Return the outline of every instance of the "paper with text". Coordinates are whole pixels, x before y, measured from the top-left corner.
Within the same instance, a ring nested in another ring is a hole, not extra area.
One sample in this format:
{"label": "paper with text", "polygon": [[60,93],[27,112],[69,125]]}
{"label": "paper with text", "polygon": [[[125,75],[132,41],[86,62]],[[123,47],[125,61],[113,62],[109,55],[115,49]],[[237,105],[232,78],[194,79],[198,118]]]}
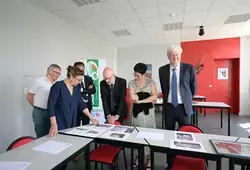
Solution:
{"label": "paper with text", "polygon": [[58,154],[72,145],[73,144],[68,143],[53,141],[48,141],[44,143],[33,148],[32,150],[38,151],[45,152],[52,154],[56,154],[54,155]]}
{"label": "paper with text", "polygon": [[159,133],[145,132],[139,132],[136,137],[137,138],[144,138],[150,140],[156,140],[163,141],[164,139],[164,134]]}
{"label": "paper with text", "polygon": [[32,163],[26,162],[16,162],[4,161],[0,161],[0,170],[23,170],[27,169],[27,167]]}

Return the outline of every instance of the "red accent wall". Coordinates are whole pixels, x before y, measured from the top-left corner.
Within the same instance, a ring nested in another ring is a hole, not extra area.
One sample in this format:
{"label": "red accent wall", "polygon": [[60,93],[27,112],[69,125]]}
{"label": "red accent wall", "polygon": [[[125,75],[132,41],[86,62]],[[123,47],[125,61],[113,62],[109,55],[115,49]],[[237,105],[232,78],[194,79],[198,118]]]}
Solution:
{"label": "red accent wall", "polygon": [[[182,42],[181,45],[183,49],[182,58],[182,62],[193,64],[195,66],[201,59],[202,54],[205,53],[205,58],[203,63],[204,67],[201,71],[197,76],[198,88],[197,94],[202,95],[207,97],[207,101],[213,101],[224,102],[232,106],[231,112],[235,113],[239,113],[239,69],[240,47],[240,38],[229,38],[227,39],[222,39],[210,40],[198,41]],[[217,76],[218,68],[222,68],[225,67],[229,69],[229,76],[228,80],[218,80]],[[215,112],[215,110],[211,110],[210,112]]]}

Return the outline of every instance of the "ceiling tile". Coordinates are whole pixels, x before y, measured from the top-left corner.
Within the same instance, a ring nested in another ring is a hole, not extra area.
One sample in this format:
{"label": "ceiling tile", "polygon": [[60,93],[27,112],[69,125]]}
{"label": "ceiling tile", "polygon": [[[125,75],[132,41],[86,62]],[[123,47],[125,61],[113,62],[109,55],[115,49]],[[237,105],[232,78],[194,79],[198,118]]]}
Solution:
{"label": "ceiling tile", "polygon": [[186,1],[184,0],[158,0],[158,4],[159,6],[164,5],[170,5],[172,3],[182,2],[183,3]]}
{"label": "ceiling tile", "polygon": [[202,10],[209,10],[214,0],[188,0],[187,2],[186,0],[185,12],[199,11]]}
{"label": "ceiling tile", "polygon": [[157,7],[154,7],[150,8],[143,8],[145,9],[136,10],[136,12],[139,18],[143,19],[144,18],[148,18],[159,17],[159,11]]}
{"label": "ceiling tile", "polygon": [[70,0],[50,0],[49,3],[49,5],[52,7],[50,8],[54,10],[51,11],[63,10],[67,9],[78,8],[78,6]]}
{"label": "ceiling tile", "polygon": [[181,30],[175,30],[171,31],[165,31],[165,35],[167,43],[168,42],[177,42],[181,40]]}
{"label": "ceiling tile", "polygon": [[138,17],[134,11],[123,11],[125,12],[116,13],[114,14],[119,21],[123,23],[132,22],[139,22],[139,18]]}
{"label": "ceiling tile", "polygon": [[239,5],[234,12],[233,15],[244,14],[250,13],[250,3],[245,3],[240,5]]}
{"label": "ceiling tile", "polygon": [[183,22],[183,13],[178,13],[180,14],[176,14],[176,15],[172,17],[167,15],[161,17],[163,24],[172,23]]}
{"label": "ceiling tile", "polygon": [[128,0],[107,0],[102,3],[103,9],[112,13],[120,12],[124,11],[128,11],[132,10],[131,6]]}
{"label": "ceiling tile", "polygon": [[155,6],[157,6],[157,0],[130,0],[132,6],[135,10],[139,9],[148,8]]}
{"label": "ceiling tile", "polygon": [[178,2],[180,3],[172,3],[168,5],[163,5],[159,6],[161,16],[172,14],[174,14],[183,13],[184,11],[184,3],[182,2]]}
{"label": "ceiling tile", "polygon": [[161,20],[160,17],[156,17],[158,18],[153,18],[141,19],[141,21],[145,28],[146,27],[161,26],[163,25]]}
{"label": "ceiling tile", "polygon": [[189,28],[191,29],[186,29],[182,30],[181,39],[181,41],[192,41],[197,39],[198,37],[198,33],[197,29],[193,28]]}
{"label": "ceiling tile", "polygon": [[197,12],[188,13],[185,15],[184,20],[183,27],[192,27],[197,26],[195,27],[202,25],[204,20],[207,15],[208,11],[195,11]]}
{"label": "ceiling tile", "polygon": [[213,4],[212,8],[217,8],[231,6],[237,7],[237,5],[239,5],[241,1],[242,0],[215,0]]}
{"label": "ceiling tile", "polygon": [[81,25],[83,29],[84,28],[88,28],[99,27],[99,23],[93,18],[88,18],[86,19],[80,20],[76,22],[76,23]]}

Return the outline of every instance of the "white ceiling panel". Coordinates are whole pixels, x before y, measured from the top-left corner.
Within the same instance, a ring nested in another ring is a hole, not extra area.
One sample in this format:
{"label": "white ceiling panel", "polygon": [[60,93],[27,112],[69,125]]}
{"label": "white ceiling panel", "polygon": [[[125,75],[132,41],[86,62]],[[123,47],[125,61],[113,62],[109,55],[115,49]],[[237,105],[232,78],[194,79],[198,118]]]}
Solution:
{"label": "white ceiling panel", "polygon": [[162,16],[172,14],[176,14],[183,13],[184,11],[184,3],[182,2],[178,2],[180,3],[172,3],[167,5],[163,5],[159,6],[160,12],[160,13]]}
{"label": "white ceiling panel", "polygon": [[238,6],[241,2],[241,0],[215,0],[212,7],[215,8],[219,8],[223,7],[232,6],[237,7],[237,4]]}
{"label": "white ceiling panel", "polygon": [[183,13],[178,13],[180,14],[177,14],[173,17],[166,15],[161,17],[162,19],[163,24],[172,23],[183,22]]}
{"label": "white ceiling panel", "polygon": [[97,21],[93,18],[85,18],[87,19],[80,20],[75,23],[81,25],[82,28],[89,29],[96,27],[99,27],[99,25]]}
{"label": "white ceiling panel", "polygon": [[183,3],[186,1],[184,0],[157,0],[158,2],[159,7],[160,6],[163,5],[168,5],[172,3],[182,2]]}
{"label": "white ceiling panel", "polygon": [[165,31],[165,35],[167,43],[168,42],[177,42],[181,40],[181,30],[175,30],[171,31]]}
{"label": "white ceiling panel", "polygon": [[250,3],[245,3],[240,5],[239,5],[234,12],[233,15],[244,14],[250,13]]}
{"label": "white ceiling panel", "polygon": [[145,28],[146,27],[161,26],[163,25],[163,24],[160,18],[161,17],[156,17],[158,18],[151,18],[141,19],[141,21]]}
{"label": "white ceiling panel", "polygon": [[157,6],[157,0],[129,0],[133,8],[136,10],[138,9],[149,8]]}
{"label": "white ceiling panel", "polygon": [[138,16],[136,15],[134,11],[123,11],[125,12],[115,13],[115,15],[119,21],[123,23],[132,22],[139,22]]}
{"label": "white ceiling panel", "polygon": [[204,20],[208,13],[208,11],[195,11],[197,12],[188,13],[185,15],[184,20],[183,27],[191,27],[198,26],[202,25]]}
{"label": "white ceiling panel", "polygon": [[119,12],[132,10],[131,6],[128,0],[107,0],[102,3],[103,9],[112,13],[116,13]]}
{"label": "white ceiling panel", "polygon": [[196,40],[198,37],[198,32],[196,28],[189,28],[191,29],[186,29],[182,30],[181,39],[183,41],[189,41]]}
{"label": "white ceiling panel", "polygon": [[242,3],[250,3],[250,0],[242,0]]}
{"label": "white ceiling panel", "polygon": [[159,12],[158,7],[154,7],[150,8],[146,8],[138,10],[136,10],[136,12],[139,18],[143,19],[144,18],[148,18],[159,17]]}
{"label": "white ceiling panel", "polygon": [[52,11],[62,10],[75,8],[78,7],[75,3],[72,2],[72,0],[50,0],[49,3],[49,4],[53,10]]}
{"label": "white ceiling panel", "polygon": [[214,0],[190,0],[186,1],[185,11],[187,12],[198,11],[205,10],[209,10]]}

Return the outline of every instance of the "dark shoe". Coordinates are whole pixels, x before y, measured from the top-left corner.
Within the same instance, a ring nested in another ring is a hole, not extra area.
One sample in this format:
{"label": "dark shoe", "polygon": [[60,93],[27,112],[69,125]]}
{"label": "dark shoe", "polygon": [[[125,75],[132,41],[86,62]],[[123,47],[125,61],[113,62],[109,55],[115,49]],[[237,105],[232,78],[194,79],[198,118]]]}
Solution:
{"label": "dark shoe", "polygon": [[172,168],[168,167],[164,170],[172,170]]}

